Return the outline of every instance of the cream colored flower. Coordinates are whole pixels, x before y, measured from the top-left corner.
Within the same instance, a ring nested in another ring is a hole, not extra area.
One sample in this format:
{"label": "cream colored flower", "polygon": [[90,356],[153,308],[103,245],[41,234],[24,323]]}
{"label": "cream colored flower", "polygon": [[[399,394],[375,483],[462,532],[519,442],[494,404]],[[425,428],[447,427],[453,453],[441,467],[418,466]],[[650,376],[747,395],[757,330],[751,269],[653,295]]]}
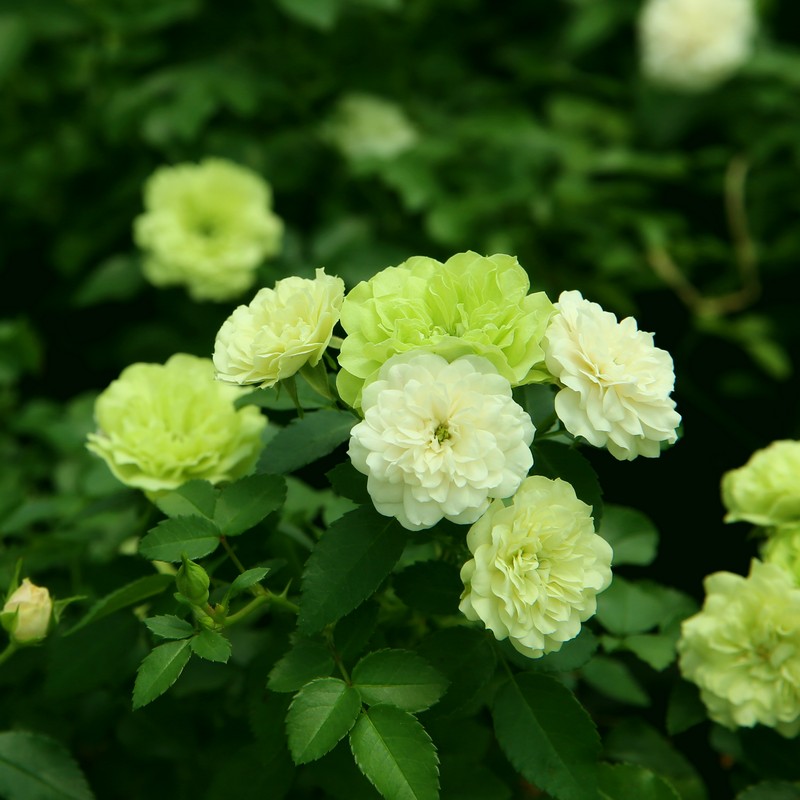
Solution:
{"label": "cream colored flower", "polygon": [[45,638],[51,623],[53,608],[53,603],[47,588],[36,586],[26,577],[17,589],[9,596],[2,609],[2,625],[8,632],[12,641],[20,645],[35,644]]}
{"label": "cream colored flower", "polygon": [[380,97],[359,93],[352,93],[341,98],[333,114],[323,128],[323,135],[348,158],[354,161],[365,159],[389,160],[410,148],[417,142],[418,134],[401,107]]}
{"label": "cream colored flower", "polygon": [[610,585],[612,550],[608,542],[594,532],[591,507],[578,499],[571,485],[559,479],[532,476],[523,481],[510,506],[496,500],[468,532],[467,543],[473,556],[461,569],[461,578],[465,586],[459,608],[468,619],[482,621],[498,640],[509,639],[514,648],[528,657],[535,658],[560,649],[563,643],[578,635],[582,623],[596,612],[596,595]]}
{"label": "cream colored flower", "polygon": [[532,466],[530,446],[535,430],[529,416],[512,399],[511,387],[486,358],[463,356],[450,363],[443,357],[422,351],[398,355],[386,362],[377,379],[363,391],[364,420],[352,428],[349,452],[354,467],[368,476],[368,490],[378,512],[395,517],[408,530],[428,529],[443,518],[458,523],[473,523],[488,507],[490,498],[511,496]]}
{"label": "cream colored flower", "polygon": [[725,517],[726,522],[746,521],[759,526],[771,526],[800,521],[800,441],[788,440],[779,440],[755,452],[744,466],[725,473],[721,485],[723,502],[728,512]]}
{"label": "cream colored flower", "polygon": [[767,725],[788,738],[800,732],[800,590],[789,575],[775,564],[766,564],[754,559],[748,578],[727,572],[716,572],[705,579],[706,600],[701,611],[684,621],[678,647],[680,671],[686,679],[696,684],[711,719],[729,728]]}
{"label": "cream colored flower", "polygon": [[267,420],[256,407],[249,406],[236,410],[233,402],[247,390],[215,381],[212,360],[176,353],[164,364],[137,363],[126,368],[97,399],[94,410],[99,431],[88,435],[87,448],[104,459],[115,476],[123,483],[150,493],[173,489],[193,479],[201,479],[216,483],[235,480],[247,474],[254,467],[262,446],[261,434]]}
{"label": "cream colored flower", "polygon": [[344,283],[340,278],[326,275],[323,269],[317,269],[313,280],[293,276],[278,281],[273,289],[264,288],[259,291],[249,305],[240,305],[220,328],[216,338],[213,360],[219,379],[238,384],[257,384],[262,387],[270,387],[294,374],[307,363],[313,367],[320,361],[331,339],[333,328],[338,320],[344,295]]}
{"label": "cream colored flower", "polygon": [[642,9],[639,21],[639,29],[642,69],[646,77],[657,83],[688,92],[711,89],[733,74],[749,57],[756,28],[756,18],[752,0],[648,0]]}
{"label": "cream colored flower", "polygon": [[619,322],[613,314],[584,299],[577,290],[561,293],[556,309],[560,312],[550,321],[544,340],[547,367],[562,387],[556,397],[555,406],[557,414],[569,432],[582,437],[598,448],[604,446],[618,460],[631,460],[640,455],[654,458],[660,454],[660,442],[674,443],[677,439],[676,429],[681,419],[670,396],[674,385],[673,363],[669,353],[653,345],[653,334],[638,330],[635,319],[628,317]]}
{"label": "cream colored flower", "polygon": [[264,259],[278,253],[284,224],[271,212],[271,190],[269,184],[251,170],[222,159],[208,158],[198,164],[187,163],[158,169],[148,180],[144,189],[145,212],[134,220],[134,239],[145,252],[143,267],[146,278],[156,286],[184,285],[195,300],[225,301],[238,297],[254,283],[256,269]]}
{"label": "cream colored flower", "polygon": [[436,353],[451,361],[466,354],[486,357],[513,387],[547,379],[541,340],[554,308],[544,292],[529,293],[529,277],[515,257],[502,254],[484,257],[468,250],[453,256],[443,263],[427,257],[413,257],[396,267],[389,267],[355,286],[344,300],[341,317],[346,334],[339,357],[341,369],[337,377],[337,388],[342,399],[355,408],[360,407],[362,388],[376,377],[383,364],[396,354],[421,349]]}

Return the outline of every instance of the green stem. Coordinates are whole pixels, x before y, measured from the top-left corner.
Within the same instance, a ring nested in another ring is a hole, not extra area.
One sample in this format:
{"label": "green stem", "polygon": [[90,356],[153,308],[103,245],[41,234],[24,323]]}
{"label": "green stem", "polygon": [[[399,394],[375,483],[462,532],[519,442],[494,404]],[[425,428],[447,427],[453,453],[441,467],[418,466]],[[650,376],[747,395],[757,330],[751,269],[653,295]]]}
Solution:
{"label": "green stem", "polygon": [[225,628],[236,624],[247,617],[259,608],[267,604],[272,597],[268,594],[264,594],[256,597],[240,610],[233,614],[225,618],[224,624]]}
{"label": "green stem", "polygon": [[7,646],[0,654],[0,666],[6,662],[18,649],[17,645],[12,641]]}
{"label": "green stem", "polygon": [[295,614],[299,614],[299,606],[284,596],[273,594],[266,590],[270,600],[274,606]]}
{"label": "green stem", "polygon": [[246,570],[246,569],[236,555],[224,535],[221,540],[223,547],[231,560],[242,575]]}

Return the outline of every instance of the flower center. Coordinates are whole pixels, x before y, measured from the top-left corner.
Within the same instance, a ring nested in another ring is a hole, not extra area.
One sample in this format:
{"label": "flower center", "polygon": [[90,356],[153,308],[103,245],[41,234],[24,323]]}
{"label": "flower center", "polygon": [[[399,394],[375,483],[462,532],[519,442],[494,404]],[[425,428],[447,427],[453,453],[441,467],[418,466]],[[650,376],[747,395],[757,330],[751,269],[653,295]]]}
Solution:
{"label": "flower center", "polygon": [[434,436],[440,444],[444,441],[450,438],[451,435],[449,429],[445,423],[439,423],[434,432]]}

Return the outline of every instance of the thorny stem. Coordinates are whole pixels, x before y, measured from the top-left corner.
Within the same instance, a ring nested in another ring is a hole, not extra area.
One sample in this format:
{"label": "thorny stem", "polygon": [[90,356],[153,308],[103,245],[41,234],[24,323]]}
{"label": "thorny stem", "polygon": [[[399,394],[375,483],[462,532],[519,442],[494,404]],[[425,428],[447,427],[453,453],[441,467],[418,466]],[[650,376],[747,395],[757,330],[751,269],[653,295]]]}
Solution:
{"label": "thorny stem", "polygon": [[714,297],[706,297],[689,281],[664,247],[654,246],[647,252],[647,258],[653,271],[668,284],[685,306],[698,315],[719,316],[743,310],[756,301],[760,294],[761,287],[756,249],[749,232],[745,203],[745,186],[749,165],[744,156],[735,156],[729,163],[726,171],[724,199],[727,219],[734,247],[734,255],[740,283],[740,289]]}

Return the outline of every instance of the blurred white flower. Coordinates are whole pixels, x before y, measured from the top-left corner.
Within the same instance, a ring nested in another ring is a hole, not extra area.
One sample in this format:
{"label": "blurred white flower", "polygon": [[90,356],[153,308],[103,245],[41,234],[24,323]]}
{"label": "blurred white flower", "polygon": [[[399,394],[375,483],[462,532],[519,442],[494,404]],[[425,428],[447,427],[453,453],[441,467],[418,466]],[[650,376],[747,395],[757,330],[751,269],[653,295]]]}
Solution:
{"label": "blurred white flower", "polygon": [[510,384],[487,359],[466,355],[450,363],[441,356],[421,351],[398,354],[385,363],[377,379],[364,389],[362,400],[364,420],[352,428],[349,452],[354,467],[368,476],[368,490],[378,512],[395,517],[408,530],[428,529],[443,518],[465,525],[474,522],[488,507],[490,498],[505,498],[514,493],[532,465],[531,444],[535,430],[529,416],[513,401]]}
{"label": "blurred white flower", "polygon": [[341,98],[332,115],[323,128],[323,136],[346,157],[354,161],[366,159],[389,160],[412,147],[418,139],[418,134],[400,106],[379,97],[353,92]]}
{"label": "blurred white flower", "polygon": [[259,291],[249,305],[240,305],[223,324],[216,337],[213,359],[218,379],[237,384],[258,384],[261,388],[274,386],[277,382],[293,375],[307,363],[312,367],[317,365],[330,341],[334,325],[338,321],[344,295],[344,283],[340,278],[326,275],[323,269],[317,269],[315,279],[305,279],[293,276],[277,281],[274,289],[264,288]]}
{"label": "blurred white flower", "polygon": [[9,596],[2,609],[0,618],[12,641],[21,645],[34,644],[44,639],[47,635],[51,622],[53,611],[53,601],[47,588],[36,586],[26,577],[16,590]]}
{"label": "blurred white flower", "polygon": [[752,0],[648,0],[640,12],[639,27],[642,71],[653,82],[684,91],[703,91],[714,87],[734,73],[749,57],[756,28],[756,19]]}
{"label": "blurred white flower", "polygon": [[498,640],[509,639],[514,648],[528,657],[535,658],[560,649],[563,643],[578,635],[582,623],[596,612],[596,594],[607,588],[611,581],[612,550],[607,541],[594,532],[591,507],[577,498],[572,485],[559,479],[531,476],[523,482],[509,506],[496,500],[468,532],[467,543],[474,557],[462,567],[461,578],[465,586],[459,608],[468,619],[482,621]]}
{"label": "blurred white flower", "polygon": [[630,317],[618,322],[615,315],[584,299],[578,291],[562,292],[556,307],[559,312],[552,318],[545,335],[546,365],[561,387],[556,397],[555,408],[559,418],[573,436],[581,436],[595,446],[604,447],[618,460],[631,460],[640,455],[655,457],[659,455],[661,442],[674,443],[677,439],[676,429],[681,419],[670,396],[674,385],[673,363],[669,353],[653,345],[653,334],[638,330],[636,320]]}
{"label": "blurred white flower", "polygon": [[147,181],[144,188],[145,212],[134,220],[134,239],[145,252],[143,267],[146,278],[156,286],[185,285],[193,299],[223,301],[238,297],[254,283],[256,269],[264,259],[278,253],[284,224],[271,212],[271,190],[269,184],[253,171],[223,159],[208,158],[199,164],[188,163],[159,168]]}
{"label": "blurred white flower", "polygon": [[684,621],[678,647],[680,671],[686,679],[696,684],[711,719],[729,728],[767,725],[788,738],[800,732],[800,591],[789,574],[775,564],[766,564],[754,559],[748,578],[727,572],[716,572],[705,579],[706,600],[701,611]]}

